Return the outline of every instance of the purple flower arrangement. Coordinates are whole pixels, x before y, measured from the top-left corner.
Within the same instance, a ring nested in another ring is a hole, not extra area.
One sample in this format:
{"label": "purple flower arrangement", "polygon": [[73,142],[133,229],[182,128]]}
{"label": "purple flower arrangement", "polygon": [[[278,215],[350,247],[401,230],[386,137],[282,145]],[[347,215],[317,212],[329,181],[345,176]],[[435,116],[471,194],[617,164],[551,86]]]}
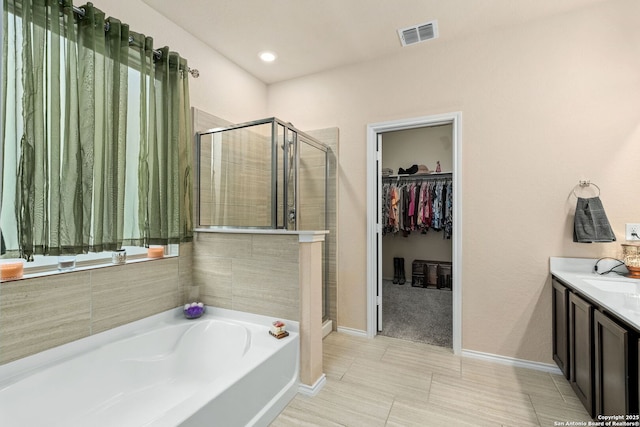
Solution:
{"label": "purple flower arrangement", "polygon": [[199,302],[193,302],[193,303],[185,305],[183,310],[184,314],[187,319],[195,319],[200,317],[204,313],[205,309],[203,303]]}

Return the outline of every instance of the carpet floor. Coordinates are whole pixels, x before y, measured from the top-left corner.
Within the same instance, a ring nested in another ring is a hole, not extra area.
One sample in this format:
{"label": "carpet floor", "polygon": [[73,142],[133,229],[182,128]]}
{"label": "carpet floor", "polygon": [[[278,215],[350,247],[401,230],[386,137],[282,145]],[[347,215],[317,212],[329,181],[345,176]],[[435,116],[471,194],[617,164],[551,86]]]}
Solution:
{"label": "carpet floor", "polygon": [[379,333],[385,336],[414,341],[445,347],[452,348],[452,292],[447,289],[436,289],[412,287],[409,281],[403,285],[393,284],[391,280],[383,280],[382,321],[383,330]]}

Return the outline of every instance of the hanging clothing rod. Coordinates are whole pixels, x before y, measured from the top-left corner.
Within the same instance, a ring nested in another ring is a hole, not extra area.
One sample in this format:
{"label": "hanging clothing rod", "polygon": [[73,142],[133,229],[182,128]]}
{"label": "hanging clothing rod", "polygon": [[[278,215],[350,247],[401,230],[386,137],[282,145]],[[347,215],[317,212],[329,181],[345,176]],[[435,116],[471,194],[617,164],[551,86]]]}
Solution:
{"label": "hanging clothing rod", "polygon": [[442,172],[440,173],[424,174],[402,175],[396,175],[382,176],[383,181],[388,180],[386,181],[395,180],[426,180],[447,179],[452,177],[452,172]]}
{"label": "hanging clothing rod", "polygon": [[[86,12],[84,8],[73,5],[73,12],[81,18],[84,18]],[[194,78],[199,78],[199,70],[188,67],[187,70],[192,76]],[[156,61],[162,58],[162,52],[159,50],[154,50],[153,54]],[[104,25],[104,30],[107,31],[109,30],[109,24],[107,20]],[[130,36],[129,40],[130,44],[134,39]]]}

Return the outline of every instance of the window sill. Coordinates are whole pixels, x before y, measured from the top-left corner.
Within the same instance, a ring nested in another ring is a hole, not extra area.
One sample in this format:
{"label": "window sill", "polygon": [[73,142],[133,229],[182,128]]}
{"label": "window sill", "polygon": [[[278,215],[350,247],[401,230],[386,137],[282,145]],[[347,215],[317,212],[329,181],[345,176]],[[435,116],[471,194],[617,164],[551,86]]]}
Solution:
{"label": "window sill", "polygon": [[4,279],[0,280],[0,283],[12,282],[17,281],[42,277],[85,271],[113,267],[124,266],[137,263],[149,261],[154,261],[171,258],[178,258],[177,254],[173,255],[165,255],[164,257],[154,258],[149,258],[144,256],[134,257],[136,256],[128,257],[126,263],[120,264],[114,264],[110,262],[97,263],[89,261],[81,262],[77,262],[75,268],[71,270],[61,271],[55,270],[45,267],[35,267],[27,269],[25,267],[25,272],[22,277],[18,278]]}
{"label": "window sill", "polygon": [[24,274],[18,278],[9,278],[0,280],[1,283],[56,275],[103,268],[121,266],[142,262],[159,260],[167,258],[174,258],[179,256],[179,245],[169,245],[166,249],[167,253],[160,257],[148,257],[147,248],[127,247],[127,258],[125,263],[116,264],[112,262],[111,252],[92,253],[77,256],[75,268],[62,271],[58,270],[58,257],[53,256],[49,257],[36,256],[36,261],[32,263],[24,263]]}

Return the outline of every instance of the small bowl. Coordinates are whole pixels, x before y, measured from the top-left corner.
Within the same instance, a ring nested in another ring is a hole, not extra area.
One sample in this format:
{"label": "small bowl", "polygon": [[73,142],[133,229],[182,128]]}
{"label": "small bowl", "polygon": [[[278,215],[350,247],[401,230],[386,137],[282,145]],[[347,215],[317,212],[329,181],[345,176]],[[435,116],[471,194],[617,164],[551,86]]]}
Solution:
{"label": "small bowl", "polygon": [[197,305],[189,304],[185,305],[183,312],[186,318],[189,319],[195,319],[200,317],[204,314],[205,310],[205,306],[203,305],[198,305],[195,303],[193,303]]}

